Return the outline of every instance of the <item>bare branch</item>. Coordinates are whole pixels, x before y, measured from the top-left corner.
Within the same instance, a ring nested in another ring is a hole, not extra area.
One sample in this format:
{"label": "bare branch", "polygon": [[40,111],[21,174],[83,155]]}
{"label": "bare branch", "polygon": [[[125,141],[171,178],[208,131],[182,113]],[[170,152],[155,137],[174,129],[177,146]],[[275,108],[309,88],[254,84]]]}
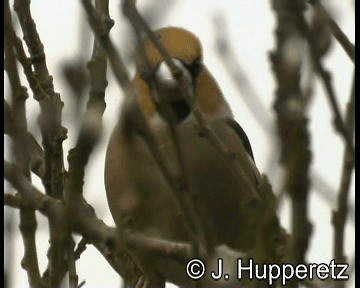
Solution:
{"label": "bare branch", "polygon": [[[5,66],[9,79],[12,92],[12,116],[11,130],[14,140],[14,150],[16,161],[24,175],[30,179],[30,169],[29,167],[30,159],[27,142],[28,138],[25,102],[28,96],[25,88],[21,86],[20,80],[16,64],[14,49],[14,38],[9,1],[4,1],[4,23],[5,29],[4,33],[5,51]],[[20,212],[20,231],[23,239],[24,247],[24,251],[23,266],[27,273],[29,283],[31,287],[37,287],[41,286],[41,281],[36,248],[35,235],[37,225],[34,209],[22,209]]]}
{"label": "bare branch", "polygon": [[86,250],[87,246],[88,243],[89,245],[89,243],[88,239],[87,239],[83,237],[77,245],[76,249],[74,253],[74,257],[76,260],[80,258],[81,254]]}

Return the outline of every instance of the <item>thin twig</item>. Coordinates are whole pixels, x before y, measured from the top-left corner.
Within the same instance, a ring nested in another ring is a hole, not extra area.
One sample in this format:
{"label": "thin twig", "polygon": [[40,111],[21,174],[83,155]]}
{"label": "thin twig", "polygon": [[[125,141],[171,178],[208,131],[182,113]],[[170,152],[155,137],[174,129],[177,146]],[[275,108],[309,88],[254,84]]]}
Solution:
{"label": "thin twig", "polygon": [[86,250],[87,246],[88,243],[89,245],[89,240],[83,237],[77,245],[77,247],[74,253],[74,256],[76,260],[80,258],[81,254]]}

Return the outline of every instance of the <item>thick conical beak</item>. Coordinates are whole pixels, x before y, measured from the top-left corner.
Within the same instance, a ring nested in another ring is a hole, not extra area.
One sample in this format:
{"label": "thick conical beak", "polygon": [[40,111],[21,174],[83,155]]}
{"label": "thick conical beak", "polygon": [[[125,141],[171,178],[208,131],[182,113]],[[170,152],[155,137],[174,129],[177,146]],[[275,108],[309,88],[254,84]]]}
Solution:
{"label": "thick conical beak", "polygon": [[[165,105],[169,107],[172,111],[175,116],[175,121],[180,122],[186,118],[190,113],[190,108],[188,104],[182,91],[177,82],[173,77],[169,68],[165,62],[162,62],[159,66],[156,72],[157,81],[156,94],[156,100],[160,105]],[[180,60],[174,59],[175,64],[183,71],[183,75],[188,84],[192,86],[192,79],[190,74],[187,68],[183,64]]]}

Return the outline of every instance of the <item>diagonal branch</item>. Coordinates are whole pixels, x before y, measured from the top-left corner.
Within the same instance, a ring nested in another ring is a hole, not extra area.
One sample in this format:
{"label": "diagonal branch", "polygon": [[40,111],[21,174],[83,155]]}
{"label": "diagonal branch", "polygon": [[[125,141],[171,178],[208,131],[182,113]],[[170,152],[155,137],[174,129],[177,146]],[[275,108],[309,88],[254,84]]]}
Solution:
{"label": "diagonal branch", "polygon": [[332,33],[343,49],[353,63],[355,64],[355,45],[350,41],[346,35],[341,29],[326,9],[319,0],[310,0],[312,1],[308,1],[314,6],[316,6],[320,8],[325,14],[327,18],[328,22],[328,24]]}
{"label": "diagonal branch", "polygon": [[331,76],[330,72],[325,69],[321,62],[320,56],[316,52],[315,44],[316,42],[316,35],[312,34],[302,14],[296,11],[295,16],[296,24],[301,34],[304,36],[308,43],[312,61],[315,71],[320,78],[324,86],[326,94],[330,103],[330,105],[334,115],[334,124],[337,132],[342,136],[345,141],[346,145],[349,146],[349,150],[355,162],[355,148],[352,142],[352,137],[347,129],[340,111],[339,105],[337,99],[333,85],[331,80]]}

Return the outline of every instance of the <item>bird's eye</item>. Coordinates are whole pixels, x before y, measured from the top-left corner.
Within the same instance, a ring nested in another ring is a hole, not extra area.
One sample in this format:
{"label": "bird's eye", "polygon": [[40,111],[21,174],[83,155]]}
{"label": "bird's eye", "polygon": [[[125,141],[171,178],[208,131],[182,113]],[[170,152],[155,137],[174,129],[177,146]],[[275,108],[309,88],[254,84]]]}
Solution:
{"label": "bird's eye", "polygon": [[184,64],[188,70],[191,75],[192,80],[193,82],[194,87],[196,83],[202,68],[202,63],[201,59],[196,59],[192,64],[188,65]]}

